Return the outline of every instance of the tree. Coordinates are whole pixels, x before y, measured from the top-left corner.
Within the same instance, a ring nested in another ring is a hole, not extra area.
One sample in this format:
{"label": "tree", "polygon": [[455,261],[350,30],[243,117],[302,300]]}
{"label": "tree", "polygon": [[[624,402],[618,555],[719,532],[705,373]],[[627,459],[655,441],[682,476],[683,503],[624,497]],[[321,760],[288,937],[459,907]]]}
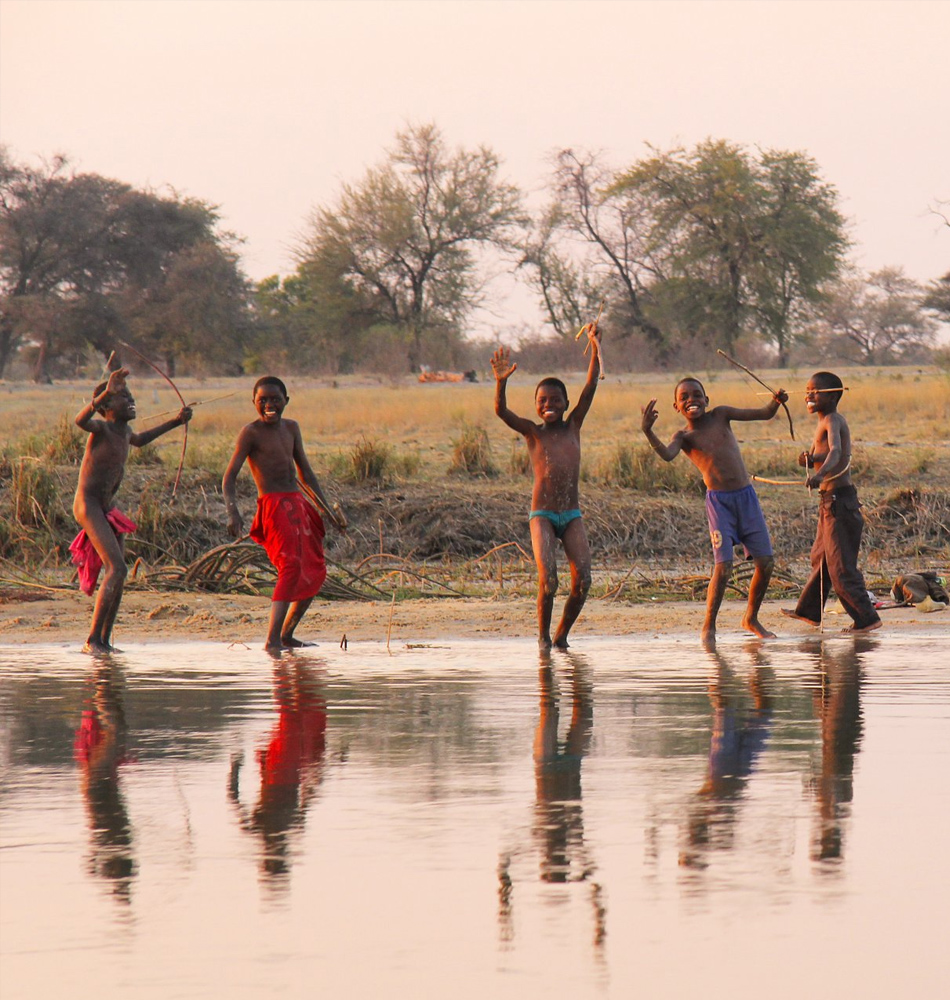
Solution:
{"label": "tree", "polygon": [[932,348],[937,324],[923,313],[922,287],[906,276],[900,267],[886,267],[866,276],[854,272],[837,284],[828,297],[818,325],[819,338],[830,352],[843,359],[869,365],[883,365],[917,361]]}
{"label": "tree", "polygon": [[737,145],[708,139],[690,151],[680,148],[641,160],[615,181],[613,191],[639,195],[649,207],[653,220],[647,244],[668,278],[678,282],[678,298],[694,323],[714,325],[730,350],[752,323],[778,348],[780,364],[787,363],[795,307],[818,298],[823,284],[838,272],[847,243],[842,216],[836,210],[837,195],[833,187],[820,181],[815,163],[804,154],[767,150],[757,160]]}
{"label": "tree", "polygon": [[370,169],[358,184],[344,185],[337,204],[315,210],[310,219],[309,232],[298,252],[299,273],[313,284],[315,298],[335,309],[347,303],[358,330],[378,323],[402,331],[407,338],[409,367],[416,369],[422,363],[425,337],[460,337],[466,315],[479,303],[485,277],[478,252],[489,248],[510,249],[515,228],[522,223],[519,189],[499,179],[499,158],[488,148],[449,150],[437,126],[426,124],[397,132],[395,145],[380,166]]}
{"label": "tree", "polygon": [[552,184],[553,200],[523,244],[519,267],[524,268],[533,287],[540,293],[542,306],[553,329],[563,337],[573,333],[596,314],[600,301],[610,299],[611,322],[622,338],[639,329],[659,356],[665,349],[664,332],[649,319],[649,285],[662,275],[662,266],[648,240],[651,221],[647,208],[637,196],[614,190],[615,175],[595,153],[577,153],[567,148],[556,155]]}
{"label": "tree", "polygon": [[941,278],[931,282],[928,286],[922,302],[924,308],[934,313],[941,322],[950,322],[950,271]]}
{"label": "tree", "polygon": [[23,343],[36,344],[34,379],[47,380],[53,364],[64,361],[71,367],[89,344],[107,358],[117,338],[136,339],[145,350],[161,352],[173,366],[176,355],[186,354],[233,368],[247,316],[247,286],[228,236],[216,232],[217,212],[201,200],[159,196],[98,175],[74,173],[63,155],[35,167],[14,163],[5,149],[0,153],[0,374]]}

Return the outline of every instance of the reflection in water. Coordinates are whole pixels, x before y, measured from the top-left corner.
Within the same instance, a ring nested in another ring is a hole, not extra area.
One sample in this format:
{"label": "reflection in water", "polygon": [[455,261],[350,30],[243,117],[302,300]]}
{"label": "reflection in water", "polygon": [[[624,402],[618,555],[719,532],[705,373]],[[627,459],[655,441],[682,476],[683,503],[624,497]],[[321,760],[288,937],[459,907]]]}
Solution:
{"label": "reflection in water", "polygon": [[[584,839],[581,779],[581,763],[590,747],[593,722],[592,680],[588,664],[582,656],[570,652],[558,654],[570,662],[571,715],[564,741],[559,740],[560,694],[549,651],[542,651],[539,671],[539,716],[534,738],[535,802],[532,833],[540,853],[540,880],[545,883],[590,882],[594,915],[594,944],[599,947],[603,944],[606,931],[606,915],[602,887],[591,879],[596,869]],[[511,858],[504,856],[498,870],[500,907],[499,917],[502,941],[509,942],[513,939],[512,908],[513,883],[510,871]]]}
{"label": "reflection in water", "polygon": [[327,715],[322,676],[323,663],[317,671],[311,662],[298,654],[279,658],[275,665],[273,680],[278,719],[266,745],[258,751],[261,779],[258,801],[252,809],[242,804],[239,795],[239,782],[243,756],[238,754],[231,761],[228,794],[237,812],[241,828],[260,839],[261,853],[260,857],[261,873],[272,888],[285,890],[290,870],[289,859],[292,835],[303,828],[307,808],[322,780],[326,737]]}
{"label": "reflection in water", "polygon": [[105,880],[111,887],[115,898],[128,905],[131,899],[131,886],[136,873],[131,826],[119,780],[119,767],[126,762],[127,730],[124,701],[125,676],[121,664],[113,655],[102,655],[95,658],[88,681],[89,690],[74,744],[75,757],[80,766],[81,788],[87,811],[91,834],[88,867],[90,873]]}
{"label": "reflection in water", "polygon": [[708,867],[711,850],[732,848],[739,808],[747,782],[770,735],[773,711],[771,690],[774,685],[774,676],[765,654],[763,643],[758,640],[748,643],[752,663],[747,682],[743,683],[712,640],[705,645],[713,667],[708,689],[712,710],[712,733],[706,779],[688,809],[686,843],[678,862],[685,868],[702,869]]}
{"label": "reflection in water", "polygon": [[850,814],[850,806],[853,796],[853,770],[863,731],[860,692],[862,679],[861,654],[875,647],[874,639],[857,638],[854,643],[819,643],[815,652],[818,670],[814,692],[815,712],[821,723],[821,767],[814,786],[818,808],[811,843],[811,859],[818,862],[834,862],[842,859],[844,838],[843,833],[844,822]]}

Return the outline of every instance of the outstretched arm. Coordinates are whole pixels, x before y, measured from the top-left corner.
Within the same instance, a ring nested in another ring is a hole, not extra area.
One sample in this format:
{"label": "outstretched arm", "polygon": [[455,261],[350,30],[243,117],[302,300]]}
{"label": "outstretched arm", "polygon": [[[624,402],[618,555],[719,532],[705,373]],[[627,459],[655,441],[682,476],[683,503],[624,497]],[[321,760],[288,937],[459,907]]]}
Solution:
{"label": "outstretched arm", "polygon": [[494,405],[495,413],[511,428],[520,434],[528,434],[534,427],[534,423],[516,414],[508,408],[506,395],[507,381],[517,368],[517,364],[510,361],[510,352],[508,348],[500,347],[491,356],[491,365],[496,381],[496,385]]}
{"label": "outstretched arm", "polygon": [[682,432],[677,432],[673,437],[669,445],[664,445],[654,432],[653,427],[658,417],[656,406],[656,398],[650,400],[646,406],[641,408],[642,416],[641,429],[655,452],[665,461],[672,461],[682,449]]}
{"label": "outstretched arm", "polygon": [[141,447],[148,444],[160,436],[177,427],[189,422],[193,413],[191,407],[185,406],[180,411],[178,415],[172,419],[140,433],[134,431],[130,437],[130,444],[137,447]]}
{"label": "outstretched arm", "polygon": [[725,418],[732,421],[744,421],[769,420],[773,418],[782,404],[786,403],[789,397],[783,388],[779,388],[775,392],[771,401],[761,408],[742,408],[727,406],[718,406],[717,410],[721,411]]}
{"label": "outstretched arm", "polygon": [[579,428],[583,422],[591,406],[599,381],[600,335],[596,323],[588,333],[591,356],[586,381],[576,405],[570,415],[569,420]]}

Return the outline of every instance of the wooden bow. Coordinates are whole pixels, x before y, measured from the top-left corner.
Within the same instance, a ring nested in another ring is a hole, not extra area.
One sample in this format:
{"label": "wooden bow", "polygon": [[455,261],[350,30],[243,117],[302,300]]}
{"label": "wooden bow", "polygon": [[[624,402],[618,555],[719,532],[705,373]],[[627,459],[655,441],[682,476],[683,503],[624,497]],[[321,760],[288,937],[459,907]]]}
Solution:
{"label": "wooden bow", "polygon": [[[129,350],[165,380],[178,398],[183,408],[187,407],[184,398],[169,375],[143,354],[129,343],[120,340],[119,343],[124,347]],[[179,464],[173,487],[172,495],[174,499],[181,478],[188,440],[188,422],[183,423],[184,433]]]}
{"label": "wooden bow", "polygon": [[[766,383],[748,368],[729,356],[720,349],[716,351],[732,365],[745,372],[766,389],[775,397],[775,390]],[[785,412],[787,417],[791,438],[795,441],[795,437],[792,418],[786,403],[782,402],[781,405]]]}

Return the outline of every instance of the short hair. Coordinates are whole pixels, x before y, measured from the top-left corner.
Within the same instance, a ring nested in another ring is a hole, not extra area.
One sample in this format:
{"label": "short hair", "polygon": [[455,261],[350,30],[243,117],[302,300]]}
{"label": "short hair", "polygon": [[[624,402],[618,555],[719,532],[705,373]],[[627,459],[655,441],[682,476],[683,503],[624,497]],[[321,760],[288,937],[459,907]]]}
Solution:
{"label": "short hair", "polygon": [[812,374],[811,381],[820,383],[821,388],[840,391],[829,393],[836,405],[840,400],[843,394],[843,383],[840,377],[831,372],[825,371],[820,371]]}
{"label": "short hair", "polygon": [[537,384],[534,395],[536,396],[541,387],[547,385],[556,387],[560,389],[565,399],[568,400],[568,394],[567,389],[563,381],[553,376],[549,376],[544,378]]}
{"label": "short hair", "polygon": [[255,382],[252,392],[252,398],[254,398],[258,389],[263,385],[270,384],[277,386],[285,397],[289,399],[289,395],[285,385],[282,380],[274,376],[263,376]]}
{"label": "short hair", "polygon": [[674,387],[674,402],[677,400],[679,387],[686,382],[694,382],[698,384],[702,390],[704,396],[708,396],[702,382],[697,378],[691,376],[687,376],[679,380]]}

